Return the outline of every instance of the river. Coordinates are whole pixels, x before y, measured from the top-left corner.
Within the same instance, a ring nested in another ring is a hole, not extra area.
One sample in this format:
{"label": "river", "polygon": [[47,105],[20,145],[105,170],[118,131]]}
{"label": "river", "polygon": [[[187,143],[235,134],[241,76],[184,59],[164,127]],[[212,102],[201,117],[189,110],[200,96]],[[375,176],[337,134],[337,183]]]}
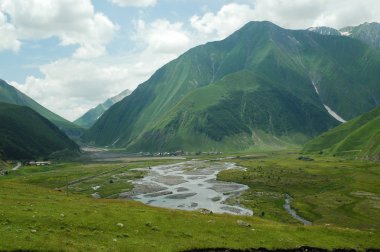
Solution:
{"label": "river", "polygon": [[215,213],[225,213],[239,215],[252,215],[252,211],[239,205],[230,205],[225,202],[231,197],[236,197],[249,188],[245,185],[231,182],[224,182],[216,180],[218,173],[224,170],[237,169],[245,169],[234,164],[235,163],[225,162],[216,162],[195,160],[175,164],[155,166],[148,168],[148,173],[144,178],[133,181],[134,187],[132,191],[120,194],[121,198],[131,198],[149,205],[175,209],[192,210],[206,209]]}

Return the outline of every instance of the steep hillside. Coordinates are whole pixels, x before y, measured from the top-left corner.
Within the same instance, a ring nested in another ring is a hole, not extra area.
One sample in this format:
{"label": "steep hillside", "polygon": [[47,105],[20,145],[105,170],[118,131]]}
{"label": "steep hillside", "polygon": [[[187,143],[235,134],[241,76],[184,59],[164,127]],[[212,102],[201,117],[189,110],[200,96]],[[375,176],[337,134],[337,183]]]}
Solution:
{"label": "steep hillside", "polygon": [[80,148],[52,123],[30,108],[6,103],[0,103],[0,150],[3,159],[29,159],[46,157],[55,151],[68,150],[78,152]]}
{"label": "steep hillside", "polygon": [[80,127],[55,114],[39,104],[32,99],[4,81],[0,79],[0,102],[8,103],[22,106],[26,106],[31,108],[46,118],[53,123],[60,129],[66,133],[69,136],[73,138],[77,138],[83,133],[83,129]]}
{"label": "steep hillside", "polygon": [[269,22],[251,22],[224,40],[196,47],[158,70],[149,80],[139,86],[132,94],[110,108],[85,135],[85,140],[100,145],[124,147],[131,151],[158,151],[182,149],[189,150],[235,150],[251,148],[271,148],[304,143],[309,139],[337,125],[342,121],[350,119],[375,107],[380,102],[380,54],[359,41],[346,37],[324,36],[308,31],[296,31],[283,29]]}
{"label": "steep hillside", "polygon": [[379,106],[373,110],[362,115],[327,132],[307,143],[304,148],[304,152],[324,152],[325,154],[336,155],[343,155],[380,160],[380,106]]}
{"label": "steep hillside", "polygon": [[91,109],[79,118],[78,119],[74,121],[74,123],[84,128],[88,128],[92,126],[104,112],[108,110],[111,106],[120,101],[127,96],[131,94],[131,90],[126,90],[115,96],[106,100],[104,103],[100,104],[94,108]]}

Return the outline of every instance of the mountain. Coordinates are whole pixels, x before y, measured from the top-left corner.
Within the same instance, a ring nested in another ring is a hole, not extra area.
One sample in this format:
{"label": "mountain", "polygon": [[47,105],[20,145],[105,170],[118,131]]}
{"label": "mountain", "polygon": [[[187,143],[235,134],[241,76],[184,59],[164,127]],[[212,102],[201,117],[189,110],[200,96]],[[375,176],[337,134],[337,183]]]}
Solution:
{"label": "mountain", "polygon": [[304,151],[309,153],[316,152],[323,152],[332,155],[346,155],[363,158],[380,160],[380,105],[373,110],[355,118],[352,120],[328,131],[320,136],[307,143],[304,148]]}
{"label": "mountain", "polygon": [[127,89],[119,94],[111,98],[107,99],[104,103],[100,104],[94,108],[91,109],[79,118],[78,119],[74,121],[74,123],[84,128],[88,128],[92,126],[101,115],[113,105],[118,102],[120,101],[127,96],[131,94],[131,91]]}
{"label": "mountain", "polygon": [[54,152],[66,150],[75,152],[79,152],[79,147],[54,125],[47,119],[28,107],[20,106],[7,103],[0,103],[0,150],[2,158],[7,159],[26,159],[45,158]]}
{"label": "mountain", "polygon": [[82,128],[74,124],[52,112],[42,106],[29,97],[18,90],[4,81],[0,79],[0,102],[8,103],[17,105],[26,106],[31,108],[46,118],[53,123],[70,137],[73,138],[78,138],[83,132]]}
{"label": "mountain", "polygon": [[330,35],[341,36],[341,32],[333,28],[328,27],[324,26],[319,26],[321,27],[312,27],[307,29],[308,31],[312,31],[318,33],[322,35]]}
{"label": "mountain", "polygon": [[380,50],[380,24],[378,23],[372,22],[374,23],[365,23],[355,27],[347,27],[340,30],[340,32],[344,35],[350,36],[350,37],[358,39],[364,42],[370,46],[378,50]]}
{"label": "mountain", "polygon": [[373,48],[380,51],[380,23],[372,22],[374,23],[366,23],[356,26],[351,26],[347,27],[337,30],[333,28],[327,27],[312,27],[307,30],[324,35],[328,35],[347,36],[361,41]]}
{"label": "mountain", "polygon": [[380,53],[357,40],[341,36],[324,36],[308,31],[283,29],[269,22],[251,22],[224,40],[195,47],[156,71],[150,79],[140,85],[132,94],[110,108],[84,135],[84,141],[101,146],[126,147],[128,151],[205,150],[239,150],[253,148],[274,148],[303,143],[337,125],[342,121],[348,120],[372,109],[380,103]]}

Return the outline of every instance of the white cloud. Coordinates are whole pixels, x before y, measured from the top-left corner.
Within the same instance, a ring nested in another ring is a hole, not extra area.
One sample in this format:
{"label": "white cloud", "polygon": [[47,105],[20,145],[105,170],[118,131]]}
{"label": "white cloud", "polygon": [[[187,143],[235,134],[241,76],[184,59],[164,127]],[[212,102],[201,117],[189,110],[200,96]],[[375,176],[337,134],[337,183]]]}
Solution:
{"label": "white cloud", "polygon": [[70,120],[74,120],[91,108],[126,89],[133,90],[141,83],[149,78],[157,69],[176,57],[194,45],[195,41],[190,38],[190,34],[184,30],[183,23],[171,23],[166,20],[156,20],[148,24],[142,20],[135,21],[135,30],[133,34],[133,39],[138,47],[138,52],[128,54],[119,56],[108,56],[90,60],[76,59],[75,58],[59,60],[49,64],[40,67],[40,71],[44,77],[38,78],[30,76],[22,83],[10,82],[14,86],[54,112]]}
{"label": "white cloud", "polygon": [[14,26],[8,23],[7,20],[6,15],[5,17],[4,13],[0,12],[0,38],[1,36],[0,43],[0,51],[7,50],[9,50],[18,51],[20,47],[20,41],[18,40],[16,35]]}
{"label": "white cloud", "polygon": [[128,6],[143,7],[148,7],[153,6],[156,4],[157,0],[108,0],[120,6],[124,7]]}
{"label": "white cloud", "polygon": [[162,60],[153,58],[148,59],[150,55],[132,55],[123,57],[103,57],[96,60],[63,59],[40,67],[43,77],[39,78],[32,76],[27,77],[24,83],[9,82],[15,87],[37,101],[42,105],[56,113],[70,120],[76,119],[91,108],[126,89],[133,90],[139,84],[148,79],[152,72],[163,64]]}
{"label": "white cloud", "polygon": [[26,79],[24,84],[10,83],[17,88],[39,102],[46,107],[68,119],[74,119],[84,112],[98,103],[112,96],[125,89],[129,88],[130,84],[128,83],[130,72],[129,68],[121,64],[117,66],[99,62],[94,62],[72,59],[63,59],[40,67],[40,70],[44,76],[43,78],[37,78],[31,75]]}
{"label": "white cloud", "polygon": [[257,20],[268,20],[287,28],[293,28],[298,29],[307,28],[311,26],[330,26],[335,28],[339,28],[350,25],[357,25],[364,22],[374,20],[379,20],[380,2],[376,0],[368,0],[364,1],[360,0],[336,0],[332,1],[328,0],[294,0],[290,2],[283,0],[257,0],[255,5],[253,18]]}
{"label": "white cloud", "polygon": [[105,53],[105,45],[112,39],[114,34],[118,27],[114,24],[102,13],[96,13],[90,0],[83,0],[79,1],[75,0],[30,0],[26,1],[22,0],[0,0],[0,9],[11,17],[10,24],[14,29],[18,39],[25,40],[38,40],[53,37],[58,37],[61,41],[61,45],[80,45],[79,49],[74,54],[75,57],[96,57]]}
{"label": "white cloud", "polygon": [[183,28],[183,23],[178,22],[174,23],[170,23],[169,21],[162,19],[155,20],[151,23],[147,24],[141,19],[135,22],[135,28],[136,30],[133,37],[137,44],[143,45],[147,50],[155,53],[164,54],[172,54],[177,55],[190,47],[192,43],[189,33]]}
{"label": "white cloud", "polygon": [[248,5],[232,3],[223,6],[216,14],[209,12],[205,13],[202,17],[195,15],[191,17],[190,21],[193,28],[202,33],[212,35],[216,33],[218,39],[224,38],[229,35],[234,31],[249,21],[253,20],[255,13],[255,11]]}
{"label": "white cloud", "polygon": [[267,20],[285,28],[302,29],[314,26],[330,26],[336,28],[341,28],[345,26],[354,25],[369,21],[380,21],[380,1],[376,0],[336,0],[332,1],[328,0],[256,0],[254,1],[247,1],[247,4],[242,4],[232,3],[222,6],[220,10],[215,13],[211,12],[206,12],[201,16],[195,15],[191,17],[190,22],[192,27],[199,32],[206,35],[211,39],[215,38],[220,39],[226,37],[249,21],[260,21]]}

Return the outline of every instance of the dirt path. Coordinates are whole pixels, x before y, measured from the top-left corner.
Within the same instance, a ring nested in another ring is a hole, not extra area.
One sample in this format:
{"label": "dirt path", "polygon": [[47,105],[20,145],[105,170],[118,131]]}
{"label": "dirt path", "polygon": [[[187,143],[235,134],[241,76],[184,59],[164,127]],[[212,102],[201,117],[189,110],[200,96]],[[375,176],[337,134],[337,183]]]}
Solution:
{"label": "dirt path", "polygon": [[[107,171],[91,176],[85,177],[71,181],[66,185],[70,186],[84,182],[84,181],[99,177],[104,175],[127,167],[127,165],[125,165],[120,167]],[[61,189],[64,188],[63,186]]]}

